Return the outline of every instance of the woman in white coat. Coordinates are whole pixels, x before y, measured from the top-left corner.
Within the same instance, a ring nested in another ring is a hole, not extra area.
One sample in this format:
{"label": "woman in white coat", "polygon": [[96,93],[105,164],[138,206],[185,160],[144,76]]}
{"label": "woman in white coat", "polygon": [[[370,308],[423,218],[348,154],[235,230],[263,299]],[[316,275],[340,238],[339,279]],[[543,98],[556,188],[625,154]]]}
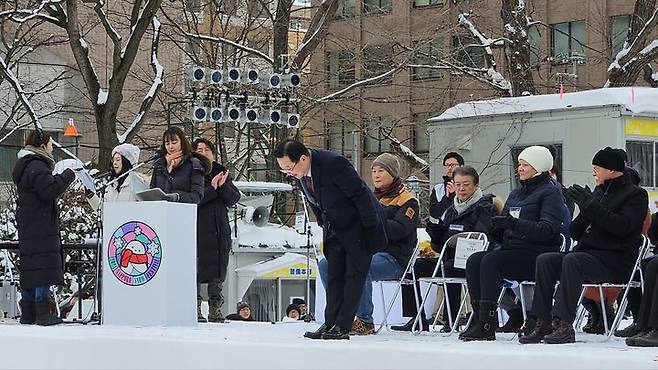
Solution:
{"label": "woman in white coat", "polygon": [[125,143],[117,146],[112,150],[112,167],[110,173],[110,181],[115,181],[107,187],[104,200],[109,202],[126,201],[136,201],[135,192],[147,189],[145,180],[140,177],[138,173],[134,171],[122,177],[121,176],[134,167],[139,161],[140,149],[134,145]]}

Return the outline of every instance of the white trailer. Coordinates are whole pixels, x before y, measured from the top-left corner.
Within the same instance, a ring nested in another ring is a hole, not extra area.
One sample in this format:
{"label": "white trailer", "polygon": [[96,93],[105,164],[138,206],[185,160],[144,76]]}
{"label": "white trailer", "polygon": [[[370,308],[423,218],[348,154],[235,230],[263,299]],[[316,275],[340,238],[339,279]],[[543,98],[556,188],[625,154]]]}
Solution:
{"label": "white trailer", "polygon": [[532,145],[545,145],[553,152],[557,166],[561,169],[565,186],[576,183],[594,185],[592,174],[591,159],[598,150],[607,146],[627,149],[629,165],[638,170],[642,178],[642,184],[650,193],[650,207],[655,213],[658,199],[658,173],[657,169],[658,145],[658,89],[638,87],[600,89],[571,93],[495,99],[462,103],[450,108],[440,115],[429,120],[431,175],[432,182],[437,183],[443,174],[442,159],[448,151],[456,151],[463,155],[467,164],[476,168],[481,174],[481,183],[484,190],[506,198],[509,193],[517,184],[514,168],[516,157],[523,148]]}

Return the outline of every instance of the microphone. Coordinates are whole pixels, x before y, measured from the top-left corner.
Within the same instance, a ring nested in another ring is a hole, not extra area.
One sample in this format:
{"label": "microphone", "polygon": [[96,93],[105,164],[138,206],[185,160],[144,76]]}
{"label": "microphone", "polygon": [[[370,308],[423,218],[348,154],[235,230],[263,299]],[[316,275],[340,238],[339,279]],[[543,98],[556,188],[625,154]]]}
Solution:
{"label": "microphone", "polygon": [[98,179],[104,178],[109,176],[114,172],[111,170],[104,173],[98,173],[92,176],[93,178]]}

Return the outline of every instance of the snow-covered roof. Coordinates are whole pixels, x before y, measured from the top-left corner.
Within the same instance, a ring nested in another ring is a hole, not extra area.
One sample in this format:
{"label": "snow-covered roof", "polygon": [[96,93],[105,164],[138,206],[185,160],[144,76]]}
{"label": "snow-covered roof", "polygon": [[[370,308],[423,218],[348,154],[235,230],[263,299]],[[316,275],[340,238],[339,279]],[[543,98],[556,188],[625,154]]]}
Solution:
{"label": "snow-covered roof", "polygon": [[620,106],[635,114],[658,115],[658,89],[645,87],[625,87],[621,88],[606,88],[569,93],[559,94],[539,95],[476,101],[461,103],[448,109],[440,115],[429,119],[429,123],[464,118],[482,116],[503,115],[517,113],[551,111],[558,111],[606,106]]}

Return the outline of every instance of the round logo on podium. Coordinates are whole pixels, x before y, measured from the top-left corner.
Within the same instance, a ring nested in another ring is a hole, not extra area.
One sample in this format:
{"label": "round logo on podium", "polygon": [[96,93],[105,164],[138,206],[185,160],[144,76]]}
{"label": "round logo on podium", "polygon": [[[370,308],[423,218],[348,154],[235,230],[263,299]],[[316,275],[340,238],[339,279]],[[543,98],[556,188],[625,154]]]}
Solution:
{"label": "round logo on podium", "polygon": [[130,286],[139,286],[147,283],[156,275],[161,263],[162,253],[161,243],[159,238],[153,229],[148,225],[139,221],[132,221],[124,224],[115,230],[109,242],[108,249],[108,260],[109,266],[115,277],[121,282]]}

